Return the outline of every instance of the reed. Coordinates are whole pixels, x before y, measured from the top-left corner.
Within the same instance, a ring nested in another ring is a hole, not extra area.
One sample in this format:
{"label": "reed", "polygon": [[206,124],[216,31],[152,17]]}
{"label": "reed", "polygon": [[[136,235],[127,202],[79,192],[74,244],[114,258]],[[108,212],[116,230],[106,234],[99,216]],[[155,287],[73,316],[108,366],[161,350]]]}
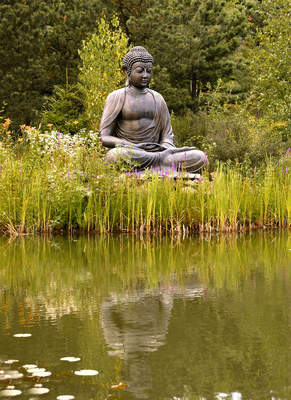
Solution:
{"label": "reed", "polygon": [[246,172],[241,170],[240,165],[231,167],[221,163],[213,174],[203,171],[202,178],[193,182],[183,179],[183,171],[176,180],[166,174],[161,178],[155,172],[142,179],[137,172],[121,173],[119,168],[104,164],[104,158],[92,135],[91,142],[84,138],[59,136],[58,132],[52,132],[43,138],[30,128],[35,141],[30,140],[13,147],[0,148],[0,230],[12,234],[57,231],[72,232],[76,230],[91,232],[118,232],[186,234],[198,231],[241,231],[257,228],[289,228],[291,215],[290,182],[290,163],[289,150],[277,164],[269,160],[265,168]]}

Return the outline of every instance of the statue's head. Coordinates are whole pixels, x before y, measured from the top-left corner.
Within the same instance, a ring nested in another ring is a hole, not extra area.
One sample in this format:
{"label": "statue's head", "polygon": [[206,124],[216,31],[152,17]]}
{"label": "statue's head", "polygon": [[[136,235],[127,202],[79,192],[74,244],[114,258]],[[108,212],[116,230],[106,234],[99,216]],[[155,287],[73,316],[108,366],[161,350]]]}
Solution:
{"label": "statue's head", "polygon": [[143,47],[139,46],[135,46],[127,53],[123,59],[123,63],[122,67],[127,77],[127,85],[131,85],[142,88],[149,86],[150,80],[151,79],[153,63],[154,63],[152,55]]}

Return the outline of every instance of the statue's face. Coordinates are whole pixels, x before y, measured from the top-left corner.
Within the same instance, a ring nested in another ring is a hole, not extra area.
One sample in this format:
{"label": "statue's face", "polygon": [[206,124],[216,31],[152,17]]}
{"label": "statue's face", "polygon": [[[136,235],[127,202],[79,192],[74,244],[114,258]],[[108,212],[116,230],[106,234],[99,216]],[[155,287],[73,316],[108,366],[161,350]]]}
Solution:
{"label": "statue's face", "polygon": [[133,64],[131,72],[129,78],[130,83],[134,86],[138,88],[143,88],[148,87],[151,79],[152,73],[152,67],[153,67],[152,63],[149,63],[137,62]]}

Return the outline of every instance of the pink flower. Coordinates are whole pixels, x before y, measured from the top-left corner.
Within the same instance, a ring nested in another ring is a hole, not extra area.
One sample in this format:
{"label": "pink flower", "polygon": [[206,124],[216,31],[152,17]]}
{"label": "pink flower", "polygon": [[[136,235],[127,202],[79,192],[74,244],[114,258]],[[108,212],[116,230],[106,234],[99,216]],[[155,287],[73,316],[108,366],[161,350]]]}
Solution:
{"label": "pink flower", "polygon": [[203,181],[203,177],[201,175],[198,179],[198,182],[202,182]]}
{"label": "pink flower", "polygon": [[204,161],[205,163],[207,169],[209,165],[209,160],[208,160],[206,152],[204,152]]}

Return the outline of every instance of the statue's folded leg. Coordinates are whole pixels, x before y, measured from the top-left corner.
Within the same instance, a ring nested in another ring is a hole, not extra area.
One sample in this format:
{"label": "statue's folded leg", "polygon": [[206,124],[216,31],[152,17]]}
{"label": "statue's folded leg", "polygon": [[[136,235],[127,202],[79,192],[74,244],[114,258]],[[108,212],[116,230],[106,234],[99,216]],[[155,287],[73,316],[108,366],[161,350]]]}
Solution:
{"label": "statue's folded leg", "polygon": [[169,154],[167,151],[163,152],[149,152],[141,149],[133,148],[129,146],[124,147],[116,147],[108,151],[106,155],[106,160],[110,163],[114,163],[120,160],[127,161],[135,166],[139,170],[143,170],[147,168],[172,169],[173,167],[176,169],[182,169],[189,172],[196,172],[203,168],[207,160],[205,153],[201,151],[194,149],[179,152],[177,148],[175,152]]}
{"label": "statue's folded leg", "polygon": [[129,146],[125,146],[123,147],[116,147],[108,151],[106,155],[106,160],[110,163],[114,163],[121,160],[127,161],[137,167],[138,170],[143,170],[147,168],[154,167],[158,167],[160,163],[160,152],[149,152],[141,149],[133,148]]}
{"label": "statue's folded leg", "polygon": [[202,169],[207,162],[207,158],[205,153],[199,150],[191,149],[192,150],[183,151],[171,154],[169,154],[162,159],[162,168],[166,168],[170,167],[174,165],[176,168],[180,168],[186,171],[191,172],[197,172]]}

